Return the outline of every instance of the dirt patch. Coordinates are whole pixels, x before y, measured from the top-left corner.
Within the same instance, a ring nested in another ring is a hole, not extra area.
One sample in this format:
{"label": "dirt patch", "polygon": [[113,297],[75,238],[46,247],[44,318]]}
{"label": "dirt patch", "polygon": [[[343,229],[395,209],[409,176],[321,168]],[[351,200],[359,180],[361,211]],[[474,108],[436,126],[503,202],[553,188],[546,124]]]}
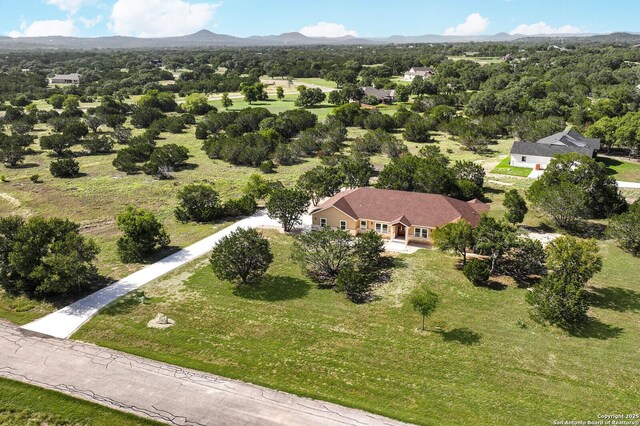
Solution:
{"label": "dirt patch", "polygon": [[0,199],[4,200],[14,207],[18,208],[21,207],[22,203],[16,198],[6,193],[0,193]]}
{"label": "dirt patch", "polygon": [[201,258],[197,259],[178,269],[178,271],[171,273],[145,286],[144,289],[147,297],[159,297],[165,301],[159,304],[172,304],[178,302],[183,302],[194,299],[198,297],[197,293],[190,291],[183,285],[195,272],[208,264],[209,260],[208,255]]}

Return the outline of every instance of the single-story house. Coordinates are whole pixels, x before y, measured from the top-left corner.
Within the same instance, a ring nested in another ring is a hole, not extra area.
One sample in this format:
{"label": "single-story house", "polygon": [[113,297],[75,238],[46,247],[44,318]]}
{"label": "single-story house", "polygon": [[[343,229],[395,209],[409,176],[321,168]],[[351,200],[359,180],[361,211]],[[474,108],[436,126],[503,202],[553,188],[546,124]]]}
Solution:
{"label": "single-story house", "polygon": [[483,212],[489,211],[489,206],[477,200],[472,200],[467,202],[443,195],[363,187],[340,192],[314,208],[311,212],[313,229],[317,230],[326,227],[345,230],[354,235],[370,231],[378,232],[383,238],[407,243],[432,244],[432,233],[434,229],[459,220],[466,220],[475,228]]}
{"label": "single-story house", "polygon": [[565,130],[534,142],[522,141],[515,141],[510,152],[510,165],[514,167],[519,167],[530,168],[538,170],[544,170],[556,154],[576,153],[587,156],[591,158],[595,158],[601,146],[600,139],[594,138],[587,138],[575,130]]}
{"label": "single-story house", "polygon": [[365,96],[373,96],[377,98],[380,103],[384,103],[389,104],[393,103],[395,99],[395,90],[378,89],[370,86],[366,86],[361,88]]}
{"label": "single-story house", "polygon": [[80,74],[76,73],[72,73],[70,74],[57,74],[50,78],[49,79],[49,84],[80,84]]}
{"label": "single-story house", "polygon": [[404,73],[404,80],[409,81],[413,81],[415,77],[419,76],[424,79],[429,78],[435,74],[435,70],[431,67],[412,67],[410,70]]}

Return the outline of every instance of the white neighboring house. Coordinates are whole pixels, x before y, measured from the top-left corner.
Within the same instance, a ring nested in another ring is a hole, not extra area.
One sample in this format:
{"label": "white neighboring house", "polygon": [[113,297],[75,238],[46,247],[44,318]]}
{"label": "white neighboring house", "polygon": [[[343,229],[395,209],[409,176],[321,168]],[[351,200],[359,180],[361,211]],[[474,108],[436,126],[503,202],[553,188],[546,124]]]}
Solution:
{"label": "white neighboring house", "polygon": [[413,81],[415,77],[419,76],[424,79],[429,78],[435,74],[435,70],[430,67],[412,67],[409,71],[405,72],[404,76],[404,80],[409,81]]}
{"label": "white neighboring house", "polygon": [[49,84],[80,84],[80,74],[76,73],[72,73],[70,74],[57,74],[50,78],[49,79]]}
{"label": "white neighboring house", "polygon": [[522,141],[515,141],[510,152],[510,166],[517,167],[529,168],[537,170],[544,170],[556,154],[576,153],[587,156],[591,158],[595,158],[601,145],[600,139],[592,138],[587,138],[575,130],[565,130],[565,131],[554,134],[534,142]]}

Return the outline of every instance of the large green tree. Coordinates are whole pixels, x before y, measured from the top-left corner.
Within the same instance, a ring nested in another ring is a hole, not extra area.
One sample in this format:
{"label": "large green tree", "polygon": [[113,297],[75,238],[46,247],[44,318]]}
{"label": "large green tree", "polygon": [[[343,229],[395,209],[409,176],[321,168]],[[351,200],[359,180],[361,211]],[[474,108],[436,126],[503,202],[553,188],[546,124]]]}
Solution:
{"label": "large green tree", "polygon": [[278,220],[281,224],[285,232],[289,232],[297,225],[301,223],[302,217],[307,211],[309,198],[306,192],[298,189],[293,189],[284,188],[274,190],[266,204],[267,211],[270,218]]}
{"label": "large green tree", "polygon": [[473,229],[467,220],[459,220],[435,229],[432,237],[437,248],[443,251],[452,251],[461,255],[463,259],[463,265],[466,265],[467,255],[467,249],[474,247],[474,234]]}
{"label": "large green tree", "polygon": [[269,241],[253,228],[239,228],[223,238],[214,248],[210,258],[210,263],[216,276],[221,280],[238,281],[244,284],[255,284],[266,272],[273,259],[273,255],[271,251]]}
{"label": "large green tree", "polygon": [[81,291],[94,284],[98,275],[96,267],[93,263],[99,250],[94,242],[80,234],[80,226],[67,220],[32,217],[26,221],[17,217],[0,218],[0,284],[6,290],[12,293],[22,293],[32,296],[45,296],[67,294],[72,291]]}

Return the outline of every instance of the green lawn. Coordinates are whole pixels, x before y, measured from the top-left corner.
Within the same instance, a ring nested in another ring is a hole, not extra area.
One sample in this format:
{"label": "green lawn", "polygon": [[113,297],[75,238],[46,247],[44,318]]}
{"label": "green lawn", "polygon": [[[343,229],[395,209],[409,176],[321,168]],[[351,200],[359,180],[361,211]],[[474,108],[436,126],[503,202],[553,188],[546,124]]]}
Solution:
{"label": "green lawn", "polygon": [[[294,104],[297,95],[288,94],[284,99],[279,100],[274,96],[270,96],[270,100],[253,102],[251,105],[242,99],[233,99],[233,105],[227,110],[232,111],[238,111],[250,107],[263,107],[275,114],[297,108]],[[313,108],[307,109],[318,116],[319,120],[324,120],[333,109],[336,106],[324,103]],[[224,111],[220,100],[209,101],[211,104],[217,107],[219,111]]]}
{"label": "green lawn", "polygon": [[44,426],[71,425],[112,426],[137,425],[160,425],[158,423],[68,396],[61,393],[6,379],[0,377],[0,425],[40,425]]}
{"label": "green lawn", "polygon": [[533,170],[529,168],[515,167],[510,166],[510,156],[506,156],[491,172],[497,174],[501,174],[514,176],[527,177]]}
{"label": "green lawn", "polygon": [[[355,306],[333,290],[317,289],[290,260],[292,238],[270,231],[264,234],[270,239],[276,258],[265,280],[255,289],[238,289],[215,278],[204,260],[142,288],[150,303],[141,305],[135,295],[117,302],[97,316],[75,334],[74,338],[299,394],[352,406],[411,422],[425,424],[551,424],[553,419],[595,419],[598,413],[634,412],[640,387],[637,337],[640,332],[640,261],[604,241],[601,245],[604,256],[604,270],[592,281],[594,306],[590,326],[578,336],[532,322],[524,298],[527,290],[508,282],[494,284],[492,289],[472,287],[455,267],[457,258],[436,251],[424,250],[400,257],[392,281],[378,289],[375,302]],[[428,333],[419,332],[419,316],[407,305],[406,294],[418,285],[426,285],[442,297],[441,305],[428,321]],[[175,326],[166,330],[147,329],[146,322],[161,311],[177,321]]]}
{"label": "green lawn", "polygon": [[610,175],[614,177],[617,180],[623,181],[640,182],[640,163],[636,161],[632,162],[610,157],[599,155],[597,159],[600,162],[604,163],[607,167]]}
{"label": "green lawn", "polygon": [[337,86],[336,82],[328,80],[321,78],[296,78],[295,81],[296,85],[298,83],[307,84],[311,84],[323,87],[333,88],[337,88]]}

